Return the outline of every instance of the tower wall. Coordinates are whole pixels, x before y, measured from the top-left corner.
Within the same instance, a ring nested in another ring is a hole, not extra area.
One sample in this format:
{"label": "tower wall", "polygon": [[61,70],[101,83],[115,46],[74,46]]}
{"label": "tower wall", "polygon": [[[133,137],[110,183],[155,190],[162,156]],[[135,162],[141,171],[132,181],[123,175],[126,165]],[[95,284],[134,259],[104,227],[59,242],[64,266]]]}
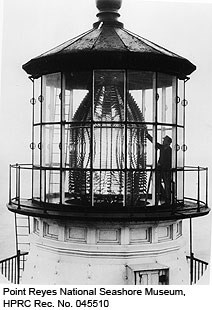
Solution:
{"label": "tower wall", "polygon": [[79,284],[104,285],[110,284],[116,285],[135,284],[135,272],[143,272],[142,278],[143,284],[157,284],[158,279],[155,276],[159,270],[165,270],[168,275],[168,284],[189,284],[189,266],[186,260],[185,245],[184,239],[182,233],[182,221],[146,222],[121,222],[117,223],[113,222],[93,222],[85,223],[82,221],[63,221],[33,218],[33,232],[31,235],[31,244],[30,253],[26,263],[26,267],[22,279],[22,283],[75,285]]}

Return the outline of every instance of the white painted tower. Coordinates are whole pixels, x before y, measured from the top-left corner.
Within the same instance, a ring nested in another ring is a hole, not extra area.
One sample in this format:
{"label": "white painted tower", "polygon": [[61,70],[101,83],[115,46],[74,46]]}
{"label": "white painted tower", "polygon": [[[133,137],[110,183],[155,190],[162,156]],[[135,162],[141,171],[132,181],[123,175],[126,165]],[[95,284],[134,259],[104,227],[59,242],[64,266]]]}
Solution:
{"label": "white painted tower", "polygon": [[[185,245],[189,242],[183,238],[182,223],[183,219],[206,215],[209,211],[207,204],[207,172],[205,168],[186,167],[184,155],[187,148],[185,142],[185,111],[187,103],[185,96],[185,88],[188,76],[197,68],[186,59],[175,54],[125,29],[119,19],[120,0],[97,0],[98,20],[89,31],[31,60],[23,66],[33,83],[33,95],[31,100],[33,112],[32,137],[32,163],[28,166],[17,165],[11,166],[11,171],[15,170],[15,181],[11,180],[9,210],[16,213],[31,216],[33,229],[30,235],[30,249],[22,279],[22,283],[45,284],[137,284],[190,284],[190,265],[187,259]],[[185,185],[190,172],[198,177],[196,197],[186,198]],[[23,198],[23,181],[25,173],[30,175],[31,186],[32,190],[28,198]],[[205,180],[203,194],[199,180]]]}

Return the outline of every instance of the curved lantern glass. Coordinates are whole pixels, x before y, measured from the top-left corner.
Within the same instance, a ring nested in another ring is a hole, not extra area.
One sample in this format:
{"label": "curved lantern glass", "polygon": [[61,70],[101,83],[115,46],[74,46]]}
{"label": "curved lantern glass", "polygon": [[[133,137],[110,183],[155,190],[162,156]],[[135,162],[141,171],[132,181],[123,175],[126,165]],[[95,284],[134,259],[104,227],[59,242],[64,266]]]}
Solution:
{"label": "curved lantern glass", "polygon": [[74,114],[72,120],[73,124],[70,125],[70,169],[75,168],[69,172],[69,193],[74,201],[90,202],[91,199],[94,205],[103,205],[107,204],[116,205],[121,205],[126,204],[130,196],[134,195],[134,204],[139,195],[145,194],[146,173],[143,171],[126,175],[126,169],[128,164],[133,169],[145,169],[145,158],[144,154],[145,144],[145,125],[130,124],[138,121],[143,124],[144,120],[141,112],[130,93],[126,91],[126,79],[124,71],[95,71],[94,76],[93,94],[89,91],[84,98]]}
{"label": "curved lantern glass", "polygon": [[[50,74],[42,77],[42,83],[40,101],[41,106],[40,111],[41,121],[33,125],[37,129],[40,125],[40,154],[41,178],[34,178],[34,184],[40,180],[41,201],[80,206],[113,206],[140,207],[159,203],[161,191],[159,181],[162,187],[166,187],[166,180],[162,179],[158,170],[158,164],[161,159],[161,150],[159,146],[163,144],[164,137],[168,135],[171,140],[170,149],[170,193],[172,202],[182,199],[183,183],[183,156],[180,147],[183,143],[184,130],[183,115],[182,105],[178,103],[179,99],[177,95],[177,78],[166,74],[143,71],[109,70],[96,70],[92,72],[78,72]],[[176,123],[180,118],[180,124]],[[180,166],[181,172],[177,171]]]}

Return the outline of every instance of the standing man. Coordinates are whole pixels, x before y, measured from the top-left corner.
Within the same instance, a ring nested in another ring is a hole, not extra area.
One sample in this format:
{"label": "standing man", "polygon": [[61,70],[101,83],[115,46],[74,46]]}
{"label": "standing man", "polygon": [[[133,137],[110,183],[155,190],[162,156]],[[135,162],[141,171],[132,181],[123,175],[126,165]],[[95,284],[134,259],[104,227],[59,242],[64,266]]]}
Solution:
{"label": "standing man", "polygon": [[[157,166],[157,193],[159,197],[160,200],[165,201],[166,204],[170,204],[171,200],[171,175],[172,155],[172,150],[170,146],[171,142],[172,144],[172,140],[167,134],[163,139],[163,144],[157,143],[157,147],[160,151],[159,158]],[[149,139],[152,143],[153,139],[151,135],[147,133],[147,139]]]}

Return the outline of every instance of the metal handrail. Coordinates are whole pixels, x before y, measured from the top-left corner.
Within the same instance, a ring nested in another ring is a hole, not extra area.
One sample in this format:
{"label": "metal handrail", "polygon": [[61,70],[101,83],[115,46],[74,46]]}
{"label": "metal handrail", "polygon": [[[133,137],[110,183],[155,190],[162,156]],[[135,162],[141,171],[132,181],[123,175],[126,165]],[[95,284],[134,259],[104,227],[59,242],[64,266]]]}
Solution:
{"label": "metal handrail", "polygon": [[[37,166],[30,164],[16,164],[10,165],[9,180],[9,204],[14,203],[18,205],[18,208],[20,208],[20,202],[23,197],[21,197],[21,189],[22,171],[26,170],[35,171],[44,171],[45,175],[47,171],[56,171],[60,172],[62,168],[58,167],[42,166]],[[184,194],[183,201],[186,199],[196,202],[197,206],[197,211],[200,211],[201,206],[207,206],[208,200],[208,168],[197,166],[199,167],[189,166],[183,167],[170,169],[172,173],[183,172],[183,173],[196,172],[197,174],[197,194],[195,198],[186,198],[185,192]],[[206,187],[204,196],[204,200],[200,194],[201,186],[200,181],[200,175],[201,171],[205,173],[205,182],[204,187]],[[127,171],[144,171],[152,173],[158,169],[156,168],[148,167],[145,169],[127,169]],[[12,169],[15,169],[16,173],[15,174],[15,196],[12,197]],[[43,189],[45,189],[44,196],[45,200],[40,199],[40,201],[46,202],[47,193],[46,192],[46,184],[43,184]],[[64,171],[83,170],[78,168],[70,168],[64,167],[63,170]],[[90,171],[90,169],[82,169],[85,171]],[[174,203],[179,200],[174,199],[173,202]],[[93,171],[100,170],[98,169],[93,169]],[[32,190],[29,194],[32,195]],[[46,183],[46,176],[44,179]],[[122,169],[116,169],[119,170],[124,170]],[[106,168],[102,170],[107,170]],[[176,193],[176,188],[174,193]],[[185,183],[184,186],[185,188]]]}
{"label": "metal handrail", "polygon": [[[29,170],[33,169],[40,170],[56,170],[60,171],[61,167],[60,169],[59,163],[57,167],[53,166],[44,166],[28,164],[22,163],[23,164],[19,164],[15,163],[17,164],[11,164],[10,166],[11,168],[15,168],[19,167],[23,170]],[[171,171],[183,171],[187,172],[192,171],[190,172],[201,171],[208,171],[208,169],[207,167],[195,166],[187,166],[187,165],[183,167],[172,168],[168,170]],[[146,166],[151,168],[130,168],[126,169],[129,171],[155,171],[158,169],[156,168],[152,168],[151,164]],[[63,168],[63,170],[68,170],[66,171],[73,170],[77,170],[90,171],[90,168],[78,168],[73,167],[69,168]],[[99,171],[99,170],[103,171],[112,170],[110,169],[97,169],[93,168],[92,170],[94,170]],[[115,171],[123,171],[123,169],[112,169]]]}
{"label": "metal handrail", "polygon": [[2,260],[0,260],[0,271],[3,276],[10,282],[14,284],[20,284],[21,277],[25,267],[26,256],[28,255],[28,252],[24,252],[22,253],[18,250],[16,255],[10,257]]}
{"label": "metal handrail", "polygon": [[195,257],[194,258],[194,253],[190,253],[192,254],[190,256],[186,256],[187,259],[190,260],[190,284],[196,284],[198,280],[202,277],[208,266],[208,263],[202,260]]}

